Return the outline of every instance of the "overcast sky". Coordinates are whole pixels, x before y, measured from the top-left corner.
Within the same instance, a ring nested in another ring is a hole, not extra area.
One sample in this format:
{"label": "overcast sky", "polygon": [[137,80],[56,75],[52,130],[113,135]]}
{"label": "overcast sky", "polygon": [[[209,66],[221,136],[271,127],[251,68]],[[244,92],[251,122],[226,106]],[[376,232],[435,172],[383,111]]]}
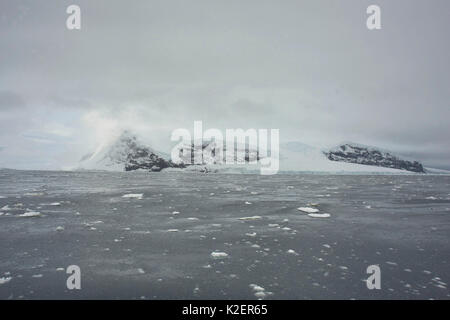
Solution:
{"label": "overcast sky", "polygon": [[[393,1],[371,0],[320,1],[316,0],[276,1],[257,0],[157,1],[120,1],[104,0],[38,1],[0,0],[0,167],[51,169],[67,168],[77,163],[83,155],[124,129],[132,130],[157,149],[167,151],[172,130],[182,127],[192,130],[194,120],[202,120],[205,128],[279,128],[281,141],[296,141],[324,147],[348,141],[377,146],[418,159],[428,166],[450,168],[450,64],[449,59],[450,1],[400,0]],[[366,9],[371,3],[381,6],[381,30],[369,31],[366,26]],[[66,9],[71,3],[81,6],[81,30],[66,29]]]}

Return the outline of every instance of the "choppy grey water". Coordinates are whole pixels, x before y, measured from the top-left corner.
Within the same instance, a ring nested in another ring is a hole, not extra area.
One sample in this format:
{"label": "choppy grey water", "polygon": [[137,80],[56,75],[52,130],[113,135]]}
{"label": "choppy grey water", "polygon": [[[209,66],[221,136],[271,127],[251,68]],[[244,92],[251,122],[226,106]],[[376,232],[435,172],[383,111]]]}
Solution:
{"label": "choppy grey water", "polygon": [[[274,176],[177,173],[163,173],[49,172],[0,170],[0,299],[7,299],[143,299],[351,299],[400,299],[449,298],[448,284],[450,280],[450,177],[422,175],[393,176],[373,175],[278,175]],[[81,270],[81,290],[69,290],[66,286],[66,267],[77,264]],[[376,264],[381,268],[381,290],[369,290],[366,285],[367,267]],[[311,207],[331,215],[327,218],[315,218],[299,211],[297,207]],[[212,257],[211,252],[225,252],[227,257]],[[125,194],[142,194],[142,198],[128,198]]]}

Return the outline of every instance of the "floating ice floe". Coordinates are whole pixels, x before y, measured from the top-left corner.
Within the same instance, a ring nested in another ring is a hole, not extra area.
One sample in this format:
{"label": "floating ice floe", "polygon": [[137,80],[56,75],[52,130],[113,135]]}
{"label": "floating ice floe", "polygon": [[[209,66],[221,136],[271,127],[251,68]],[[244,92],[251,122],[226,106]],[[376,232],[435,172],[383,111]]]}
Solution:
{"label": "floating ice floe", "polygon": [[251,205],[253,203],[246,201],[245,202],[246,205]]}
{"label": "floating ice floe", "polygon": [[49,204],[51,206],[59,206],[62,204],[59,202],[54,202]]}
{"label": "floating ice floe", "polygon": [[272,294],[272,292],[266,292],[265,288],[255,284],[249,284],[250,287],[254,292],[255,297],[259,298],[257,299],[262,299],[266,297],[268,295]]}
{"label": "floating ice floe", "polygon": [[248,233],[244,234],[247,236],[254,237],[257,235],[254,231],[253,233]]}
{"label": "floating ice floe", "polygon": [[200,291],[200,289],[198,285],[193,289],[193,294],[198,294]]}
{"label": "floating ice floe", "polygon": [[263,218],[260,216],[251,216],[249,217],[242,217],[238,219],[240,220],[255,220]]}
{"label": "floating ice floe", "polygon": [[21,217],[34,217],[41,216],[41,213],[36,211],[29,211],[19,215]]}
{"label": "floating ice floe", "polygon": [[140,194],[126,194],[121,197],[125,198],[134,198],[140,200],[143,198],[143,194],[142,193]]}
{"label": "floating ice floe", "polygon": [[300,207],[298,208],[297,209],[297,210],[308,213],[314,213],[319,212],[319,210],[315,208],[307,207]]}
{"label": "floating ice floe", "polygon": [[0,285],[8,283],[12,278],[13,277],[0,277]]}
{"label": "floating ice floe", "polygon": [[56,231],[60,231],[58,232],[64,231],[64,227],[60,226],[59,225],[56,229]]}
{"label": "floating ice floe", "polygon": [[428,196],[430,197],[426,197],[426,199],[431,200],[437,200],[437,198],[433,196]]}
{"label": "floating ice floe", "polygon": [[287,250],[288,255],[289,254],[298,255],[298,253],[292,249],[288,249],[290,250]]}
{"label": "floating ice floe", "polygon": [[250,284],[249,286],[255,291],[265,291],[265,288],[262,287],[258,285],[254,284]]}
{"label": "floating ice floe", "polygon": [[215,251],[211,253],[211,257],[215,259],[221,259],[226,258],[230,255],[226,254],[228,253]]}
{"label": "floating ice floe", "polygon": [[0,209],[0,210],[4,211],[8,211],[12,209],[8,206],[10,205],[6,205],[1,208]]}
{"label": "floating ice floe", "polygon": [[177,215],[181,213],[178,211],[173,211],[172,213],[173,215]]}
{"label": "floating ice floe", "polygon": [[41,192],[29,192],[22,195],[27,196],[42,196],[45,194]]}
{"label": "floating ice floe", "polygon": [[330,214],[326,213],[309,213],[308,216],[316,218],[326,218],[330,217]]}
{"label": "floating ice floe", "polygon": [[168,229],[167,232],[177,232],[180,230],[178,229]]}

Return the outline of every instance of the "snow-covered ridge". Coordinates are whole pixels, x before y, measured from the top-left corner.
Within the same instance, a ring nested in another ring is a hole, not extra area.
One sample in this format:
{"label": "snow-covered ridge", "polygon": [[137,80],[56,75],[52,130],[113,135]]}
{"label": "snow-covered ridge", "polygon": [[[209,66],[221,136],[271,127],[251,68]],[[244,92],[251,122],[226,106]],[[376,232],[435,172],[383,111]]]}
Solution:
{"label": "snow-covered ridge", "polygon": [[[222,141],[210,140],[212,141],[194,141],[191,143],[184,143],[179,147],[180,153],[180,161],[176,162],[176,163],[185,165],[194,164],[195,160],[194,156],[196,155],[203,165],[220,165],[226,163],[227,150],[234,150],[235,156],[234,160],[238,163],[246,163],[260,160],[260,156],[258,151],[257,146],[248,146],[237,143]],[[229,146],[233,145],[233,147]]]}
{"label": "snow-covered ridge", "polygon": [[378,148],[360,145],[361,144],[349,143],[344,143],[334,148],[324,152],[328,159],[332,161],[336,161],[373,166],[404,170],[419,173],[425,173],[425,171],[422,164],[417,161],[404,160],[388,151],[382,150]]}
{"label": "snow-covered ridge", "polygon": [[158,171],[165,168],[174,166],[170,161],[165,159],[150,147],[144,145],[138,141],[137,137],[128,131],[124,131],[116,140],[109,144],[100,146],[94,153],[84,156],[80,161],[79,167],[76,169],[96,170],[119,171],[131,171],[141,169],[145,170]]}
{"label": "snow-covered ridge", "polygon": [[346,162],[334,161],[329,160],[326,155],[327,150],[323,150],[319,148],[311,146],[298,142],[288,142],[280,145],[280,172],[308,172],[331,173],[358,173],[363,174],[367,173],[386,174],[403,174],[408,173],[408,171],[390,168]]}
{"label": "snow-covered ridge", "polygon": [[[77,169],[119,171],[143,170],[147,171],[176,170],[205,172],[242,173],[259,173],[260,164],[249,164],[249,161],[263,158],[254,146],[247,148],[238,145],[234,147],[238,150],[245,149],[241,156],[241,164],[225,164],[217,159],[220,155],[224,158],[226,151],[226,142],[222,154],[217,150],[223,146],[220,142],[210,141],[202,144],[194,143],[183,146],[185,150],[184,156],[180,154],[182,160],[178,162],[172,162],[168,155],[156,151],[140,142],[137,137],[128,131],[124,131],[114,142],[99,147],[95,152],[87,155],[81,159]],[[335,173],[370,173],[393,174],[408,174],[428,172],[442,174],[450,172],[426,168],[426,171],[420,163],[401,159],[388,151],[352,143],[347,143],[328,150],[324,150],[298,142],[288,142],[280,145],[280,165],[279,172],[312,172]],[[202,164],[190,165],[195,152],[201,155]]]}

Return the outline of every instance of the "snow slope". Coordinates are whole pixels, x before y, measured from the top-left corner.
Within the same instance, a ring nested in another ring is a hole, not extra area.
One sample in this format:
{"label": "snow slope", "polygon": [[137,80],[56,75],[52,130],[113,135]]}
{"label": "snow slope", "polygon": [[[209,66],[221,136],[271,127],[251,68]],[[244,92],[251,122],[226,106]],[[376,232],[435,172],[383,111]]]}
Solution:
{"label": "snow slope", "polygon": [[138,168],[144,168],[149,170],[153,167],[158,167],[162,168],[170,165],[168,161],[164,158],[162,154],[155,151],[151,148],[142,144],[138,141],[137,137],[128,131],[124,131],[117,139],[107,144],[99,146],[95,152],[87,155],[82,158],[77,169],[94,170],[121,171],[135,170]]}
{"label": "snow slope", "polygon": [[320,172],[337,173],[347,172],[352,173],[385,173],[396,174],[409,173],[408,171],[396,169],[351,163],[334,161],[329,160],[320,148],[317,148],[297,142],[291,142],[280,145],[280,171]]}

